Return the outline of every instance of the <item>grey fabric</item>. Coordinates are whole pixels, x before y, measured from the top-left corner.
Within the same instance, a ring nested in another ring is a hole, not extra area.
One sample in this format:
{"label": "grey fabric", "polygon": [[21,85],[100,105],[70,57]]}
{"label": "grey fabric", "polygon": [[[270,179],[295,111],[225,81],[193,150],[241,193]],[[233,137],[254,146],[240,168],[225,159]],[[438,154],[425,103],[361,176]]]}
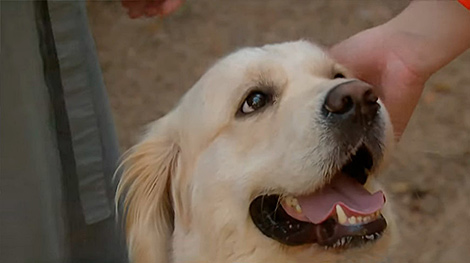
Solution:
{"label": "grey fabric", "polygon": [[47,87],[44,81],[42,60],[40,55],[38,34],[36,28],[34,7],[32,2],[17,2],[1,1],[1,35],[0,122],[0,263],[42,262],[63,262],[67,249],[65,242],[65,226],[63,210],[63,203],[60,159],[57,146],[53,115]]}
{"label": "grey fabric", "polygon": [[[75,159],[76,171],[78,178],[81,204],[84,210],[85,219],[87,223],[95,223],[107,218],[111,215],[111,207],[107,195],[103,167],[104,169],[101,135],[99,131],[99,122],[97,114],[105,114],[107,110],[107,99],[97,90],[104,90],[100,74],[100,70],[96,64],[93,42],[87,27],[86,12],[84,2],[48,1],[49,13],[61,75],[61,82],[64,94],[65,105],[69,121]],[[102,125],[102,128],[111,127],[110,123]],[[109,134],[110,138],[115,140],[114,134]],[[96,102],[92,101],[95,96]]]}
{"label": "grey fabric", "polygon": [[0,262],[29,263],[64,263],[71,262],[102,263],[115,263],[128,262],[121,228],[115,221],[113,202],[114,188],[112,178],[119,154],[116,137],[102,78],[94,48],[94,43],[88,28],[84,2],[70,1],[0,1],[1,21],[0,132]]}

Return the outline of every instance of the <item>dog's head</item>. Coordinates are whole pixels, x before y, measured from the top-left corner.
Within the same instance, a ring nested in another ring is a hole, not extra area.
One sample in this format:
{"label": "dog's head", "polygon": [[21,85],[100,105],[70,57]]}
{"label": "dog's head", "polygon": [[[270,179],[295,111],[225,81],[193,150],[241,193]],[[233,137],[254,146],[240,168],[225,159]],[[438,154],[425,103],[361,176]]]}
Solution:
{"label": "dog's head", "polygon": [[306,41],[300,41],[241,50],[221,60],[205,74],[183,98],[175,109],[153,124],[141,142],[132,148],[125,161],[125,168],[118,191],[124,202],[128,242],[131,258],[136,262],[347,262],[377,262],[383,255],[389,239],[383,193],[376,188],[375,177],[392,139],[392,129],[386,112],[369,85],[353,78],[346,70],[332,60],[319,48]]}

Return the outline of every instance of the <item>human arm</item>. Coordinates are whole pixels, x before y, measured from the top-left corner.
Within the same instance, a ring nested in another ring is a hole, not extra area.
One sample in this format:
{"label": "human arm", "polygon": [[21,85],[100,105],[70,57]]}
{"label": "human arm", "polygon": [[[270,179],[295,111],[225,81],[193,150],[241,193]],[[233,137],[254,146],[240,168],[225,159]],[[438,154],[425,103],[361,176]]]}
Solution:
{"label": "human arm", "polygon": [[122,5],[128,9],[128,14],[130,18],[138,18],[144,16],[150,17],[155,16],[164,16],[172,13],[178,9],[184,2],[184,0],[122,0]]}
{"label": "human arm", "polygon": [[401,136],[417,104],[425,83],[431,75],[454,59],[470,47],[470,11],[456,1],[414,1],[396,17],[384,24],[359,33],[331,48],[331,55],[341,63],[352,70],[357,77],[376,86],[378,94],[388,109],[397,137]]}

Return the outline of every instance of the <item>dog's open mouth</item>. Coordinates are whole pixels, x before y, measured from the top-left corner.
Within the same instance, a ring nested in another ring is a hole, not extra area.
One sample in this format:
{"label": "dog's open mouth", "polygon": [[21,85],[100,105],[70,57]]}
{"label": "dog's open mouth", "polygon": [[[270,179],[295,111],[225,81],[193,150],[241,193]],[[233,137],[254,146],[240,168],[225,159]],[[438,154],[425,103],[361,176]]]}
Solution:
{"label": "dog's open mouth", "polygon": [[293,246],[314,243],[330,248],[337,248],[341,249],[355,247],[375,241],[380,238],[387,225],[386,221],[380,212],[385,202],[385,197],[382,190],[372,194],[363,187],[367,180],[369,172],[373,165],[373,157],[364,145],[358,149],[349,162],[336,173],[328,184],[312,194],[304,196],[294,196],[266,195],[257,197],[250,205],[250,213],[253,221],[263,234],[284,244]]}

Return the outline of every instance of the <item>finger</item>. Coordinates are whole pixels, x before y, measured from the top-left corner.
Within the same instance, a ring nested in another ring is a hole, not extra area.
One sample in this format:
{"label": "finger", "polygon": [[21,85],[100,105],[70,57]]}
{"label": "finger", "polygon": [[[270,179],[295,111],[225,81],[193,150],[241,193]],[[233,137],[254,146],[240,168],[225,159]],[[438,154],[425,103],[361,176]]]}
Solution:
{"label": "finger", "polygon": [[380,82],[381,73],[383,69],[383,62],[380,55],[376,55],[374,51],[368,49],[366,50],[356,46],[356,43],[351,43],[347,41],[337,45],[330,49],[330,54],[332,58],[352,72],[355,77],[370,83],[377,86]]}
{"label": "finger", "polygon": [[406,81],[407,77],[401,76],[399,72],[398,74],[388,75],[384,75],[384,86],[381,90],[382,94],[382,100],[386,107],[393,125],[395,135],[398,139],[402,135],[418,103],[425,85],[422,83],[415,83]]}
{"label": "finger", "polygon": [[162,11],[162,4],[166,1],[164,0],[149,0],[148,2],[147,0],[147,4],[145,8],[145,15],[149,17],[160,15]]}
{"label": "finger", "polygon": [[178,9],[184,2],[183,0],[168,0],[164,2],[161,7],[161,15],[164,16],[172,13]]}
{"label": "finger", "polygon": [[159,5],[154,4],[147,6],[145,9],[145,15],[149,17],[151,17],[156,16],[161,14],[161,6]]}
{"label": "finger", "polygon": [[126,0],[122,0],[122,6],[128,9],[128,16],[131,18],[137,18],[142,16],[143,15],[144,15],[146,3],[146,1]]}

